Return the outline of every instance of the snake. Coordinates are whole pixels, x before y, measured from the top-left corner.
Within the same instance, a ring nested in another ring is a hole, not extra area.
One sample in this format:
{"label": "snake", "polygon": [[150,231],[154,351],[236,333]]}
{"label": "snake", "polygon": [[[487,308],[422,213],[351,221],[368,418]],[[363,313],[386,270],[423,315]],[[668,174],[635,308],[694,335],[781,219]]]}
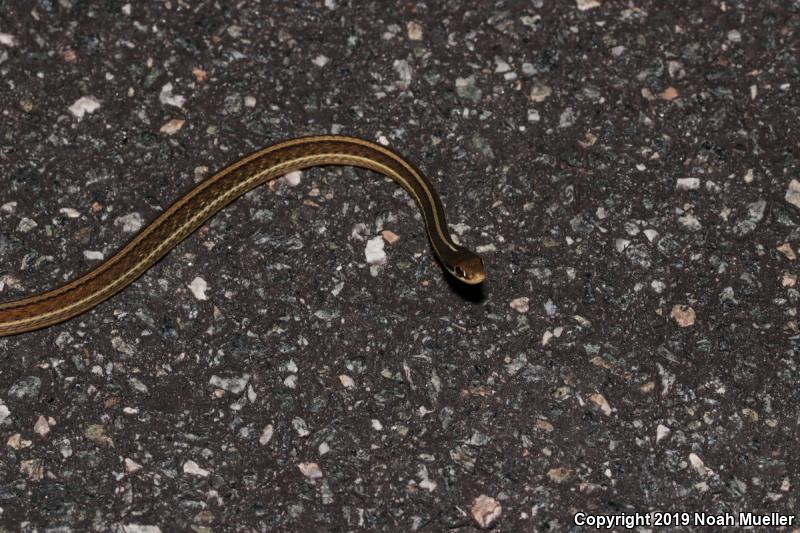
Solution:
{"label": "snake", "polygon": [[286,140],[266,147],[240,159],[202,181],[166,209],[110,257],[88,272],[57,288],[24,298],[0,304],[0,338],[41,329],[57,324],[89,311],[129,286],[176,246],[222,209],[252,189],[291,172],[319,166],[351,166],[366,169],[390,178],[407,191],[419,210],[431,248],[445,271],[459,282],[469,285],[479,285],[487,278],[483,262],[479,255],[456,243],[450,235],[443,205],[437,192],[425,175],[398,153],[380,144],[356,137],[341,135],[315,135]]}

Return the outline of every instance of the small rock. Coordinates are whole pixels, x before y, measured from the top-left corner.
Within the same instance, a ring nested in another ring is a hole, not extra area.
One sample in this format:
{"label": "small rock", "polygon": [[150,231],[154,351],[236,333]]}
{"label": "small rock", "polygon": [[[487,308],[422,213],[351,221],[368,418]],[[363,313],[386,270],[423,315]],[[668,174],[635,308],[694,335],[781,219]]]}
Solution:
{"label": "small rock", "polygon": [[135,377],[131,377],[127,380],[133,389],[142,393],[147,394],[149,391],[148,387],[139,379]]}
{"label": "small rock", "polygon": [[44,437],[50,432],[50,426],[47,419],[42,415],[40,415],[37,420],[35,424],[33,429],[39,436]]}
{"label": "small rock", "polygon": [[692,467],[696,472],[702,476],[708,476],[711,472],[705,465],[700,457],[694,453],[689,453],[689,460]]}
{"label": "small rock", "polygon": [[17,227],[17,231],[22,232],[20,233],[25,233],[29,232],[39,225],[33,220],[24,216],[20,221]]}
{"label": "small rock", "polygon": [[593,393],[589,398],[592,402],[599,406],[604,415],[608,416],[611,414],[612,410],[609,404],[602,394],[597,393]]}
{"label": "small rock", "polygon": [[554,334],[549,330],[548,330],[543,334],[541,342],[542,346],[546,346],[549,342],[554,336]]}
{"label": "small rock", "polygon": [[318,464],[312,462],[304,463],[299,463],[298,467],[304,476],[310,479],[318,479],[323,477],[323,474]]}
{"label": "small rock", "polygon": [[699,178],[679,178],[676,183],[676,190],[697,190],[700,186],[700,182]]}
{"label": "small rock", "polygon": [[194,67],[192,70],[192,74],[195,78],[198,83],[203,83],[208,79],[208,75],[206,71],[198,67]]}
{"label": "small rock", "polygon": [[792,179],[786,191],[785,196],[785,200],[795,206],[800,208],[800,183],[797,179]]}
{"label": "small rock", "polygon": [[423,31],[422,27],[419,23],[414,21],[411,21],[406,24],[408,39],[418,41],[422,39],[423,35]]}
{"label": "small rock", "polygon": [[144,221],[141,215],[137,211],[126,215],[116,218],[113,223],[115,227],[120,227],[123,233],[133,233],[138,231],[144,226]]}
{"label": "small rock", "polygon": [[473,500],[471,510],[472,517],[482,529],[487,529],[501,516],[502,510],[501,504],[494,498],[485,495],[481,495]]}
{"label": "small rock", "polygon": [[688,213],[678,218],[679,223],[691,231],[698,231],[703,228],[700,222],[694,215]]}
{"label": "small rock", "polygon": [[134,473],[142,469],[142,465],[128,458],[126,458],[124,462],[125,464],[127,474],[128,473]]}
{"label": "small rock", "polygon": [[172,119],[160,127],[160,132],[168,135],[172,135],[178,132],[182,128],[186,121],[182,119]]}
{"label": "small rock", "polygon": [[300,437],[305,437],[311,434],[307,424],[303,419],[299,417],[295,417],[292,421],[292,425],[295,430]]}
{"label": "small rock", "polygon": [[382,236],[387,243],[391,245],[392,245],[399,241],[400,237],[396,234],[393,232],[389,230],[385,230],[383,231],[382,232]]}
{"label": "small rock", "polygon": [[17,46],[17,42],[14,36],[10,34],[0,32],[0,44],[9,47],[13,47]]}
{"label": "small rock", "polygon": [[678,90],[673,87],[669,85],[664,91],[659,94],[659,97],[666,101],[670,101],[678,97]]}
{"label": "small rock", "polygon": [[152,525],[127,524],[122,526],[122,533],[161,533],[160,527]]}
{"label": "small rock", "polygon": [[559,118],[559,128],[567,128],[575,124],[577,117],[575,112],[572,107],[567,107],[561,114]]}
{"label": "small rock", "polygon": [[7,446],[17,450],[30,447],[32,445],[32,441],[28,440],[22,438],[20,433],[17,433],[11,436],[10,436],[7,442]]}
{"label": "small rock", "polygon": [[234,394],[238,394],[244,391],[251,375],[246,373],[240,376],[237,376],[225,378],[214,375],[210,378],[209,384]]}
{"label": "small rock", "polygon": [[537,82],[533,86],[530,92],[529,97],[531,101],[538,102],[542,102],[552,94],[552,89],[548,86]]}
{"label": "small rock", "polygon": [[197,463],[191,460],[187,460],[183,465],[183,472],[192,475],[200,477],[207,477],[210,475],[210,471],[200,467]]}
{"label": "small rock", "polygon": [[84,258],[91,261],[101,261],[104,259],[104,255],[102,252],[98,251],[85,250],[83,253]]}
{"label": "small rock", "polygon": [[171,83],[167,83],[162,86],[159,96],[159,101],[163,104],[181,108],[187,99],[183,96],[173,94],[173,86]]}
{"label": "small rock", "polygon": [[408,88],[413,78],[414,71],[408,61],[404,59],[400,60],[395,60],[393,63],[393,68],[397,75],[400,81],[397,85],[403,89]]}
{"label": "small rock", "polygon": [[100,108],[101,104],[99,100],[92,96],[78,98],[68,109],[71,114],[80,120],[86,114],[90,114]]}
{"label": "small rock", "polygon": [[621,238],[617,238],[616,240],[615,238],[615,247],[616,251],[620,253],[624,252],[627,247],[631,244],[631,240]]}
{"label": "small rock", "polygon": [[510,307],[516,311],[521,314],[526,314],[529,310],[529,297],[518,297],[510,302]]}
{"label": "small rock", "polygon": [[455,82],[456,92],[459,96],[476,102],[480,100],[482,94],[481,90],[477,87],[474,75],[472,75],[465,78],[457,78]]}
{"label": "small rock", "polygon": [[557,467],[549,470],[548,473],[548,477],[553,481],[557,483],[563,482],[567,480],[571,477],[572,473],[571,469],[564,467]]}
{"label": "small rock", "polygon": [[187,286],[193,294],[197,300],[206,300],[208,299],[205,292],[208,288],[208,284],[203,278],[199,277],[195,277],[193,281],[187,285]]}
{"label": "small rock", "polygon": [[601,6],[601,2],[598,0],[576,0],[576,5],[579,11],[585,11],[596,8]]}
{"label": "small rock", "polygon": [[366,263],[373,265],[384,265],[387,261],[387,257],[384,251],[385,240],[380,235],[379,237],[375,237],[367,241],[365,251]]}
{"label": "small rock", "polygon": [[27,376],[22,378],[9,388],[8,392],[8,396],[18,400],[24,400],[22,399],[32,400],[38,397],[41,386],[41,379],[36,376]]}
{"label": "small rock", "polygon": [[29,480],[34,481],[41,480],[44,476],[44,469],[42,461],[39,459],[32,459],[30,460],[25,460],[20,463],[20,472],[25,475],[26,475]]}
{"label": "small rock", "polygon": [[87,425],[85,432],[86,437],[91,440],[97,444],[113,446],[113,440],[105,434],[105,429],[103,425],[97,424]]}
{"label": "small rock", "polygon": [[274,433],[274,429],[272,424],[267,424],[263,429],[261,434],[259,438],[259,444],[264,445],[268,444],[272,438]]}
{"label": "small rock", "polygon": [[293,171],[286,174],[282,177],[282,181],[290,187],[294,187],[298,186],[301,182],[303,174],[302,171]]}
{"label": "small rock", "polygon": [[659,442],[670,434],[671,430],[667,427],[659,423],[656,429],[656,443],[658,443]]}
{"label": "small rock", "polygon": [[792,261],[796,260],[796,255],[789,243],[784,243],[777,247],[777,250],[784,254],[788,259]]}
{"label": "small rock", "polygon": [[696,315],[694,310],[689,306],[677,304],[673,306],[672,310],[670,315],[680,327],[689,327],[695,323]]}

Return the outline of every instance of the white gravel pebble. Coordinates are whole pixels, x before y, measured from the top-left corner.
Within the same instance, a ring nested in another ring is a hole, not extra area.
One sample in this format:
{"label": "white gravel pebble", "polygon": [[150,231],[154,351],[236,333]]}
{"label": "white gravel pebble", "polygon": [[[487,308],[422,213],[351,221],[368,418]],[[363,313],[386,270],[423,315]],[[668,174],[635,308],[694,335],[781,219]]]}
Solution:
{"label": "white gravel pebble", "polygon": [[0,401],[0,424],[1,424],[11,415],[10,411],[7,406]]}
{"label": "white gravel pebble", "polygon": [[263,429],[259,441],[260,445],[265,445],[269,443],[273,436],[274,432],[274,428],[272,424],[267,424]]}
{"label": "white gravel pebble", "polygon": [[33,428],[34,432],[41,436],[41,437],[45,437],[50,431],[50,426],[47,420],[44,416],[40,415],[37,420]]}
{"label": "white gravel pebble", "polygon": [[670,434],[671,430],[667,427],[659,423],[656,429],[656,443],[658,443],[659,442]]}
{"label": "white gravel pebble", "polygon": [[208,284],[203,278],[199,277],[195,277],[192,282],[187,285],[197,300],[206,300],[208,299],[205,292],[208,288]]}
{"label": "white gravel pebble", "polygon": [[14,36],[10,34],[0,32],[0,44],[10,47],[14,47],[17,46],[17,42]]}
{"label": "white gravel pebble", "polygon": [[22,218],[19,223],[17,227],[17,231],[24,233],[26,233],[32,230],[39,225],[33,220],[29,218]]}
{"label": "white gravel pebble", "polygon": [[283,176],[283,180],[287,185],[291,187],[295,187],[299,185],[301,181],[303,175],[302,171],[292,171]]}
{"label": "white gravel pebble", "polygon": [[676,183],[676,189],[681,190],[697,190],[700,186],[700,182],[699,178],[679,178]]}
{"label": "white gravel pebble", "polygon": [[116,218],[113,223],[115,227],[121,227],[121,230],[125,233],[133,233],[141,229],[144,225],[144,221],[141,215],[137,211],[126,215]]}
{"label": "white gravel pebble", "polygon": [[679,223],[688,229],[692,231],[696,231],[701,230],[702,226],[700,222],[694,215],[688,213],[678,219]]}
{"label": "white gravel pebble", "polygon": [[92,113],[101,107],[101,102],[92,96],[78,98],[68,109],[70,113],[78,119],[82,119],[85,114]]}
{"label": "white gravel pebble", "polygon": [[384,265],[387,261],[387,257],[384,251],[385,241],[381,235],[368,240],[365,249],[365,255],[367,263],[371,265]]}
{"label": "white gravel pebble", "polygon": [[329,63],[330,59],[327,57],[323,55],[318,55],[317,57],[312,60],[312,61],[315,65],[319,67],[323,67]]}
{"label": "white gravel pebble", "polygon": [[162,104],[169,105],[176,107],[182,107],[186,100],[185,96],[177,95],[173,95],[173,86],[171,83],[167,83],[162,86],[159,96],[159,100]]}
{"label": "white gravel pebble", "polygon": [[786,191],[785,196],[785,200],[795,206],[800,208],[800,183],[797,179],[792,179]]}
{"label": "white gravel pebble", "polygon": [[130,524],[126,524],[121,527],[123,533],[161,533],[160,527],[151,525]]}
{"label": "white gravel pebble", "polygon": [[537,82],[533,86],[530,92],[529,97],[531,101],[538,102],[542,102],[552,94],[552,89],[548,86]]}
{"label": "white gravel pebble", "polygon": [[209,384],[235,394],[241,393],[245,388],[250,378],[250,374],[244,374],[238,377],[223,378],[213,374],[209,381]]}
{"label": "white gravel pebble", "polygon": [[58,211],[69,218],[79,218],[80,214],[76,209],[70,208],[62,208]]}
{"label": "white gravel pebble", "polygon": [[591,9],[596,8],[601,6],[601,2],[598,0],[576,0],[576,6],[579,11],[586,11]]}
{"label": "white gravel pebble", "polygon": [[304,476],[310,479],[318,479],[323,477],[323,474],[317,463],[310,462],[308,463],[299,463],[298,467]]}
{"label": "white gravel pebble", "polygon": [[510,307],[516,311],[521,314],[526,314],[529,310],[529,297],[519,297],[514,299],[509,303]]}
{"label": "white gravel pebble", "polygon": [[189,460],[184,463],[183,468],[184,473],[186,473],[200,477],[207,477],[210,475],[210,471],[200,467],[197,463],[191,460]]}

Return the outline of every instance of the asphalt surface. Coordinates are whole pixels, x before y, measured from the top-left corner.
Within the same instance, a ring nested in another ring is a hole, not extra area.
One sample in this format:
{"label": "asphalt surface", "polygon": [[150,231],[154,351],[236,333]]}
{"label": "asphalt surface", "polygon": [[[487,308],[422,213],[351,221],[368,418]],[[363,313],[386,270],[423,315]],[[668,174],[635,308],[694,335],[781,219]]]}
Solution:
{"label": "asphalt surface", "polygon": [[[800,130],[800,4],[796,1],[629,1],[355,2],[98,2],[42,0],[5,2],[0,10],[0,301],[12,300],[56,286],[96,266],[200,179],[264,145],[298,135],[341,132],[387,143],[425,171],[442,194],[456,238],[482,253],[490,278],[479,293],[463,291],[447,279],[429,249],[419,216],[405,193],[389,180],[356,169],[318,168],[250,193],[209,222],[127,290],[88,314],[47,330],[0,339],[0,518],[3,531],[476,531],[582,531],[573,516],[669,512],[776,513],[797,518],[800,489],[797,258],[800,241]],[[368,242],[384,247],[385,264],[367,263]],[[701,531],[695,522],[679,527],[640,526],[638,531]]]}

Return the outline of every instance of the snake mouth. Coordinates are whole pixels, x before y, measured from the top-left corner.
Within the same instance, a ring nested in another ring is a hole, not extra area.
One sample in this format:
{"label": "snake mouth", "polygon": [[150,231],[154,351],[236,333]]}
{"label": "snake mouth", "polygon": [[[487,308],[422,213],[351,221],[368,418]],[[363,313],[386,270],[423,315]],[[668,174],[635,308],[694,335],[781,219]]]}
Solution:
{"label": "snake mouth", "polygon": [[459,280],[464,283],[470,285],[477,285],[484,282],[486,277],[485,272],[478,272],[476,273],[466,273],[462,276],[459,276]]}
{"label": "snake mouth", "polygon": [[457,279],[463,283],[470,285],[476,285],[484,282],[486,276],[482,261],[478,257],[474,257],[461,264],[454,265],[453,273]]}

